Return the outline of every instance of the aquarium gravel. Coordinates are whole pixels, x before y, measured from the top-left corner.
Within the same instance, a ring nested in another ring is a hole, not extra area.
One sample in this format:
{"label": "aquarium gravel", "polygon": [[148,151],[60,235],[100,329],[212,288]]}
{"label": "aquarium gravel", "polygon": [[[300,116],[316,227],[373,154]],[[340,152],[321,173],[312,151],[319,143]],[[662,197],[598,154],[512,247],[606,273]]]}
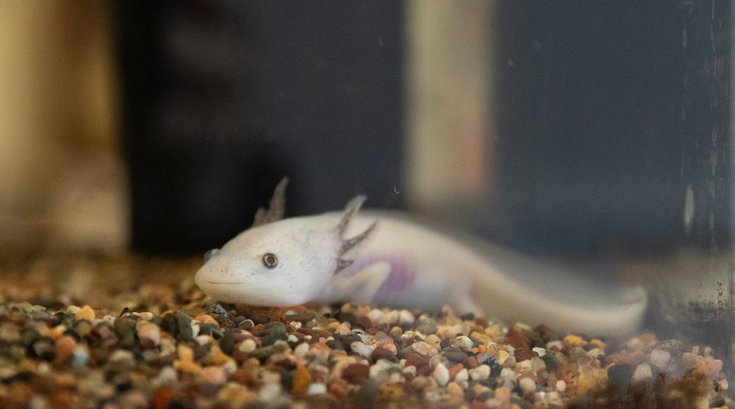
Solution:
{"label": "aquarium gravel", "polygon": [[601,339],[559,332],[545,326],[531,327],[522,323],[504,323],[470,315],[458,315],[448,307],[438,311],[398,310],[366,305],[312,305],[287,308],[257,308],[211,302],[190,281],[196,263],[153,262],[132,258],[121,261],[77,259],[38,260],[5,268],[0,293],[0,408],[311,408],[369,407],[504,408],[691,408],[732,407],[721,357],[714,356],[709,348],[643,333],[618,339]]}

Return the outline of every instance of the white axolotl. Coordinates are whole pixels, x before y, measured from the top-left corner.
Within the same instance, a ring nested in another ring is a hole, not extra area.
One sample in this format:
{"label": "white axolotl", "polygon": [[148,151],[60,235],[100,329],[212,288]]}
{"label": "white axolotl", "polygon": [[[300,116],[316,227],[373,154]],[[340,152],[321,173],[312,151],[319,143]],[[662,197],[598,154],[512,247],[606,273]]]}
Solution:
{"label": "white axolotl", "polygon": [[471,313],[531,324],[545,324],[557,329],[580,332],[590,335],[623,335],[636,329],[640,324],[647,305],[646,291],[638,285],[596,281],[587,277],[575,275],[528,257],[465,238],[451,236],[392,212],[372,212],[357,214],[365,198],[361,195],[349,202],[345,211],[283,219],[286,178],[276,188],[269,210],[258,209],[253,227],[244,231],[219,249],[210,250],[205,256],[205,263],[196,274],[195,283],[207,294],[217,301],[265,306],[290,306],[313,302],[355,302],[397,307],[438,308],[446,304],[461,313]]}

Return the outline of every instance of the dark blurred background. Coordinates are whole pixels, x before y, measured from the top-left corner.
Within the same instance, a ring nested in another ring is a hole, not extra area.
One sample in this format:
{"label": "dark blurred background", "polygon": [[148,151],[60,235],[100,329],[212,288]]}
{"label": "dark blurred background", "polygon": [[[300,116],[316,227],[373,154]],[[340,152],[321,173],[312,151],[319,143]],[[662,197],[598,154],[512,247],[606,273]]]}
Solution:
{"label": "dark blurred background", "polygon": [[588,258],[611,253],[657,254],[686,246],[715,252],[727,247],[730,228],[730,96],[731,4],[726,1],[595,3],[580,1],[487,2],[483,1],[325,1],[314,3],[279,1],[59,1],[47,7],[14,0],[0,4],[0,40],[8,57],[0,61],[2,95],[0,141],[2,243],[119,251],[128,249],[151,254],[193,254],[216,246],[250,225],[256,207],[265,204],[280,177],[290,176],[288,212],[290,216],[339,209],[355,194],[367,193],[370,206],[403,208],[436,219],[448,219],[477,234],[532,253]]}

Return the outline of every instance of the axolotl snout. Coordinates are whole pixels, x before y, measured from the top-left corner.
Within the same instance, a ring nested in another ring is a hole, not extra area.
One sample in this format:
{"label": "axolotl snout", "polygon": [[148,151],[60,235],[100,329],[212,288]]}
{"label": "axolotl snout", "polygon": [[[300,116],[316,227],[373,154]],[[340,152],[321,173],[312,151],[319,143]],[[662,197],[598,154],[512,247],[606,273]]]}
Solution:
{"label": "axolotl snout", "polygon": [[395,213],[387,212],[358,212],[365,198],[360,196],[352,200],[343,212],[332,212],[314,216],[283,219],[285,179],[277,187],[268,210],[259,210],[253,227],[241,233],[223,246],[207,253],[204,264],[195,275],[195,283],[207,294],[217,301],[267,306],[289,306],[312,302],[370,302],[378,305],[432,309],[447,304],[462,313],[468,312],[532,324],[545,324],[557,328],[597,335],[624,334],[637,329],[647,306],[646,292],[639,286],[610,282],[601,283],[586,277],[575,275],[516,253],[445,234]]}

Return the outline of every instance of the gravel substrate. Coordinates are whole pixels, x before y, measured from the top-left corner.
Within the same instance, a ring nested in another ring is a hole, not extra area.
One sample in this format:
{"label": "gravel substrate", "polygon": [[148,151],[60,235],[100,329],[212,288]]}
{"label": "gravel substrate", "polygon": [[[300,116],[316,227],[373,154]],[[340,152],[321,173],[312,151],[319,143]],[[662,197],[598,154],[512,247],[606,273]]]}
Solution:
{"label": "gravel substrate", "polygon": [[[661,340],[649,332],[622,340],[604,340],[519,324],[508,326],[478,317],[457,315],[448,308],[433,312],[386,309],[360,305],[302,306],[285,309],[263,309],[211,303],[189,280],[153,279],[158,273],[121,274],[128,279],[118,282],[109,264],[85,263],[88,278],[81,279],[76,267],[69,267],[73,273],[57,275],[30,274],[27,268],[2,277],[0,299],[0,407],[15,408],[195,408],[382,407],[505,408],[687,408],[732,407],[722,361],[706,347],[689,346],[679,340]],[[88,297],[73,289],[87,285]],[[169,266],[160,271],[194,271]],[[133,269],[152,267],[136,263]]]}

